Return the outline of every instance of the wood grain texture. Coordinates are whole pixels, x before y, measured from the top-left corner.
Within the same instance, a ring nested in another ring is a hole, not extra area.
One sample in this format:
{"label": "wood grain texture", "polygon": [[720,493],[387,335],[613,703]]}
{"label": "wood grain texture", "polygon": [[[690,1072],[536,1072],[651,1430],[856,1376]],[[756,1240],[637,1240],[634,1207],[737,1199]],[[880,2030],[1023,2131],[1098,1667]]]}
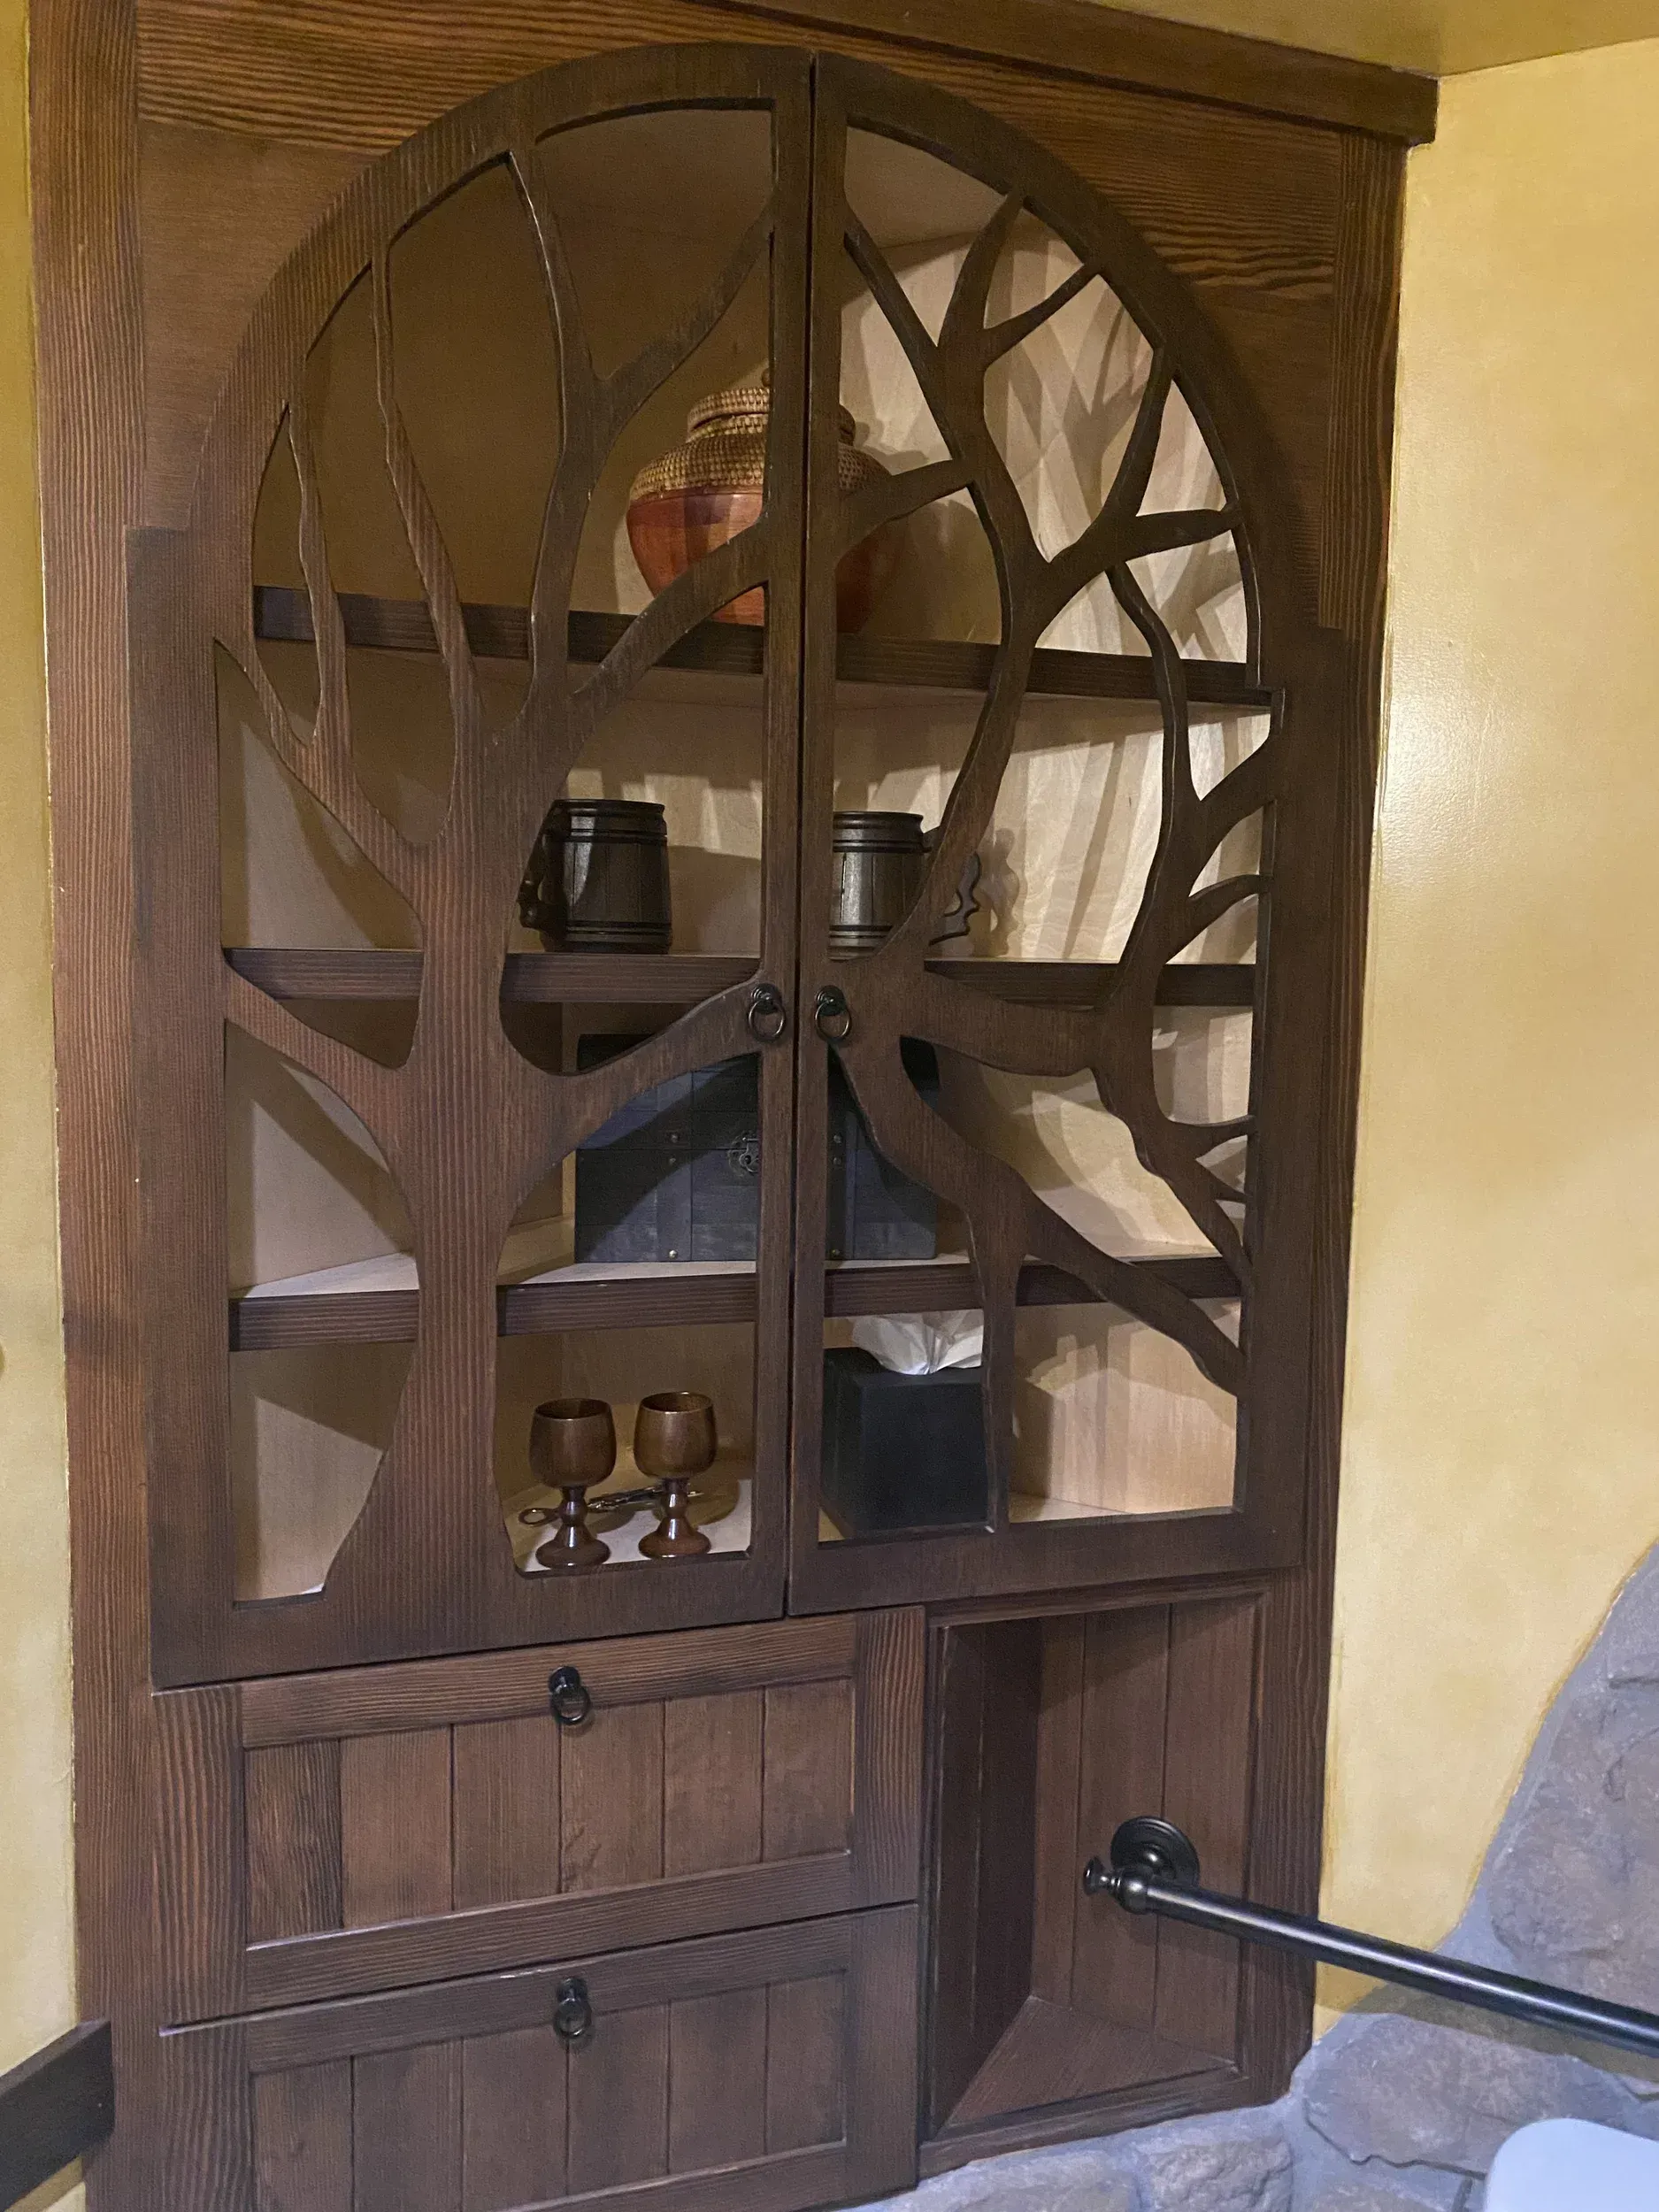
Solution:
{"label": "wood grain texture", "polygon": [[[426,10],[414,25],[383,0],[354,0],[321,22],[261,18],[250,0],[211,8],[203,0],[149,0],[143,9],[145,112],[151,117],[365,149],[389,146],[455,102],[551,62],[610,42],[622,27],[598,8],[567,8],[553,19],[526,6],[496,8],[481,26],[457,5]],[[787,36],[789,24],[828,43],[863,32],[918,50],[918,65],[938,72],[969,52],[1098,84],[1125,84],[1378,132],[1411,142],[1433,135],[1437,90],[1433,79],[1103,8],[1047,0],[1042,6],[979,5],[970,16],[934,0],[911,5],[900,27],[874,0],[843,0],[792,6],[770,0],[732,0],[730,8],[638,10],[639,38]],[[374,62],[396,55],[396,65],[377,74]]]}
{"label": "wood grain texture", "polygon": [[244,1760],[247,1883],[247,1941],[254,1944],[338,1928],[342,1923],[340,1747],[337,1741],[326,1740],[251,1751]]}
{"label": "wood grain texture", "polygon": [[566,2053],[550,2025],[543,2025],[468,2039],[462,2047],[463,2161],[460,2212],[501,2212],[502,2208],[543,2202],[565,2193],[566,2136]]}
{"label": "wood grain texture", "polygon": [[[1169,1627],[1167,1727],[1164,1766],[1163,1812],[1196,1842],[1208,1880],[1225,1893],[1239,1893],[1247,1878],[1256,1678],[1257,1607],[1247,1599],[1174,1608]],[[1233,1940],[1171,1923],[1158,1927],[1155,2025],[1161,2038],[1230,2062],[1239,2057],[1240,1946]]]}
{"label": "wood grain texture", "polygon": [[126,956],[134,931],[130,771],[126,726],[125,526],[137,518],[143,432],[136,194],[136,70],[132,9],[124,0],[41,0],[28,25],[29,137],[38,375],[36,385],[54,881],[54,1018],[72,1564],[78,2003],[86,2016],[111,2019],[123,2098],[113,2139],[89,2165],[88,2199],[102,2212],[150,2212],[160,2083],[153,2038],[159,2010],[150,1834],[155,1747],[148,1699],[142,1402],[135,1320],[140,1301],[129,975]]}
{"label": "wood grain texture", "polygon": [[765,2130],[765,2150],[774,2154],[840,2141],[845,2131],[845,1993],[841,1978],[826,1975],[773,1984],[768,1989]]}
{"label": "wood grain texture", "polygon": [[669,2008],[667,2167],[672,2173],[686,2173],[734,2164],[766,2154],[769,2025],[768,1990],[756,1987],[678,2003]]}
{"label": "wood grain texture", "polygon": [[568,2077],[569,2124],[567,2178],[572,2193],[608,2190],[657,2178],[668,2171],[669,2007],[657,2004],[603,2016],[596,2024],[591,2041],[572,2053]]}
{"label": "wood grain texture", "polygon": [[[1141,1807],[1164,1807],[1168,1736],[1178,1724],[1172,1709],[1170,1658],[1172,1610],[1154,1609],[1088,1619],[1082,1690],[1078,1807],[1069,1856],[1076,1917],[1069,1997],[1075,2008],[1100,2020],[1151,2032],[1156,2021],[1156,1983],[1161,1924],[1079,1896],[1081,1867],[1090,1855],[1105,1851],[1118,1825]],[[1247,1682],[1245,1752],[1248,1749]]]}
{"label": "wood grain texture", "polygon": [[756,1864],[761,1860],[764,1693],[754,1690],[716,1696],[673,1700],[664,1708],[663,1871],[671,1877]]}
{"label": "wood grain texture", "polygon": [[1071,2000],[1079,1886],[1076,1850],[1081,1832],[1080,1801],[1084,1755],[1083,1722],[1087,1617],[1076,1615],[1042,1624],[1040,1703],[1037,1716],[1033,1786],[1036,1803],[1031,1993],[1059,2005]]}
{"label": "wood grain texture", "polygon": [[813,1853],[845,1850],[850,1847],[853,1818],[853,1703],[848,1685],[833,1682],[770,1688],[765,1693],[763,1855],[767,1861],[787,1860]]}
{"label": "wood grain texture", "polygon": [[341,1899],[343,1924],[349,1928],[368,1927],[448,1912],[451,1900],[451,1758],[449,1730],[440,1728],[347,1739],[340,1746]]}
{"label": "wood grain texture", "polygon": [[[204,2107],[201,2086],[179,2101],[210,2111],[222,2147],[204,2146],[227,2183],[211,2200],[188,2191],[192,2212],[266,2212],[254,2178],[288,2177],[280,2212],[317,2205],[499,2212],[596,2188],[616,2188],[618,2208],[656,2206],[666,2212],[792,2212],[902,2185],[912,2170],[907,2025],[913,2025],[915,1916],[907,1907],[595,1958],[175,2032],[164,2039],[173,2078],[228,2085],[221,2101]],[[573,1970],[587,1981],[595,2019],[590,2040],[565,2051],[548,2025],[558,1982]]]}
{"label": "wood grain texture", "polygon": [[453,1732],[453,1908],[457,1911],[557,1893],[560,1876],[560,1732],[549,1716],[457,1725]]}
{"label": "wood grain texture", "polygon": [[254,2163],[257,2212],[353,2212],[353,2068],[346,2059],[260,2076],[253,2085]]}
{"label": "wood grain texture", "polygon": [[652,1702],[603,1710],[580,1730],[572,1732],[563,1747],[561,1800],[561,1888],[566,1893],[623,1887],[660,1880],[664,1871],[664,1719],[662,1704]]}
{"label": "wood grain texture", "polygon": [[[1317,1913],[1319,1885],[1354,1159],[1371,833],[1378,772],[1404,162],[1378,145],[1344,142],[1338,284],[1340,338],[1333,373],[1333,411],[1320,611],[1348,640],[1344,688],[1334,722],[1341,733],[1331,848],[1330,1047],[1321,1078],[1324,1110],[1317,1201],[1309,1238],[1313,1286],[1305,1548],[1302,1571],[1268,1590],[1261,1621],[1263,1694],[1251,1819],[1249,1872],[1251,1896],[1286,1910]],[[1253,2098],[1278,2097],[1311,2039],[1313,1974],[1301,1961],[1265,1952],[1248,1960],[1240,1994],[1241,2032]]]}
{"label": "wood grain texture", "polygon": [[[234,1690],[168,1694],[173,1735],[189,1744],[211,1724],[223,1739],[213,1756],[180,1757],[170,1820],[180,1837],[165,1939],[178,1957],[170,2016],[196,2019],[230,2007],[290,2005],[396,1984],[517,1966],[554,1953],[644,1944],[914,1897],[919,1877],[923,1620],[916,1611],[839,1617],[248,1683]],[[576,1660],[596,1708],[581,1728],[560,1732],[548,1710],[549,1674]],[[245,1802],[222,1794],[244,1770],[251,1778]]]}
{"label": "wood grain texture", "polygon": [[461,2053],[455,2044],[440,2043],[364,2055],[353,2060],[352,2212],[451,2212],[459,2200],[461,2170]]}

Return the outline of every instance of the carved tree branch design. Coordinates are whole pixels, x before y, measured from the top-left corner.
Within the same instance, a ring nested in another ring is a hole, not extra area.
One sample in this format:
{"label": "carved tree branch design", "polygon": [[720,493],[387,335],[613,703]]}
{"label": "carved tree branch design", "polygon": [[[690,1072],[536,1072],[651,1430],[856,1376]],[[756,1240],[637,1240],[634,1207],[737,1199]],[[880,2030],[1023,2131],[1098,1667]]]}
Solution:
{"label": "carved tree branch design", "polygon": [[[894,1007],[902,1007],[902,1032],[996,1068],[1044,1078],[1090,1073],[1102,1107],[1127,1125],[1141,1163],[1166,1183],[1248,1294],[1251,1254],[1233,1213],[1241,1194],[1206,1164],[1221,1147],[1253,1134],[1252,1116],[1199,1125],[1177,1121],[1160,1106],[1153,1076],[1154,1008],[1164,966],[1223,913],[1268,888],[1264,872],[1196,887],[1230,832],[1274,799],[1279,752],[1271,735],[1202,798],[1193,779],[1187,672],[1176,641],[1134,572],[1145,557],[1231,536],[1248,563],[1238,506],[1142,512],[1177,373],[1167,346],[1156,341],[1125,450],[1098,511],[1070,545],[1046,557],[986,414],[986,372],[1110,270],[1076,242],[1079,266],[1035,306],[987,327],[993,276],[1027,202],[1009,191],[966,252],[936,340],[930,336],[880,249],[851,210],[846,211],[845,249],[897,335],[951,457],[841,501],[840,543],[854,544],[875,516],[903,515],[965,487],[987,533],[998,579],[1002,631],[989,686],[920,891],[909,914],[878,951],[844,971],[852,1030],[838,1051],[878,1148],[893,1164],[946,1198],[966,1220],[986,1320],[985,1381],[994,1488],[1004,1512],[1013,1455],[1014,1320],[1020,1271],[1029,1259],[1060,1266],[1101,1296],[1179,1341],[1208,1378],[1235,1395],[1244,1387],[1244,1354],[1199,1304],[1154,1275],[1105,1253],[1048,1207],[1014,1171],[981,1154],[922,1100],[903,1074]],[[1067,604],[1100,577],[1148,647],[1163,723],[1158,833],[1141,899],[1119,964],[1088,1004],[1063,1010],[1010,1004],[926,967],[928,943],[965,861],[988,832],[1041,635]]]}

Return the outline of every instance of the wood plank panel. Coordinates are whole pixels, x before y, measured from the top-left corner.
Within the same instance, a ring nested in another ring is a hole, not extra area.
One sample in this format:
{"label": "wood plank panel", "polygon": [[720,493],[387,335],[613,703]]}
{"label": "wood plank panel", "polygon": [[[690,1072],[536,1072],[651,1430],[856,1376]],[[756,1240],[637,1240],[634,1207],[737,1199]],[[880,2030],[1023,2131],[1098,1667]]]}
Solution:
{"label": "wood plank panel", "polygon": [[851,1688],[844,1680],[768,1689],[765,1694],[765,1747],[763,1856],[770,1862],[849,1847],[851,1837],[853,1733]]}
{"label": "wood plank panel", "polygon": [[[1157,1608],[1091,1617],[1087,1623],[1078,1818],[1071,1850],[1071,1888],[1078,1893],[1083,1863],[1093,1854],[1105,1855],[1115,1828],[1126,1817],[1164,1808],[1171,1611]],[[1155,2025],[1161,1922],[1126,1914],[1109,1899],[1078,1896],[1071,2001],[1079,2010],[1107,2022],[1149,2031]],[[1166,2024],[1159,2031],[1181,2041]]]}
{"label": "wood plank panel", "polygon": [[435,2042],[361,2057],[353,2061],[353,2212],[453,2212],[460,2199],[460,2057],[457,2046]]}
{"label": "wood plank panel", "polygon": [[[1256,1664],[1256,1602],[1245,1599],[1182,1606],[1171,1609],[1164,1813],[1190,1836],[1198,1849],[1206,1885],[1225,1893],[1243,1892],[1247,1872]],[[1211,1932],[1161,1922],[1158,1929],[1156,2027],[1158,2036],[1227,2059],[1237,2054],[1240,1946]]]}
{"label": "wood plank panel", "polygon": [[1042,1668],[1034,1781],[1036,1839],[1031,1989],[1033,1994],[1060,2005],[1071,2002],[1079,1881],[1075,1869],[1078,1844],[1086,1618],[1073,1615],[1046,1623],[1042,1626]]}
{"label": "wood plank panel", "polygon": [[365,1927],[449,1911],[451,1899],[451,1732],[442,1728],[348,1739],[340,1745],[342,1917],[347,1928]]}
{"label": "wood plank panel", "polygon": [[254,2159],[257,2212],[353,2212],[353,2090],[351,2061],[343,2059],[257,2077],[253,2086]]}
{"label": "wood plank panel", "polygon": [[669,2008],[665,2003],[612,2014],[598,2010],[591,2041],[572,2051],[568,2078],[569,2126],[567,2185],[572,2194],[656,2179],[668,2172]]}
{"label": "wood plank panel", "polygon": [[840,2140],[845,2130],[845,1988],[841,1976],[823,1975],[772,1984],[768,1992],[765,2147],[769,2154],[802,2149]]}
{"label": "wood plank panel", "polygon": [[244,1778],[248,1882],[248,1941],[257,1943],[335,1928],[342,1925],[340,1747],[336,1741],[325,1740],[270,1747],[245,1754]]}
{"label": "wood plank panel", "polygon": [[758,1986],[676,2003],[669,2008],[668,2171],[677,2174],[709,2170],[760,2157],[766,2152],[768,2010],[766,1988]]}
{"label": "wood plank panel", "polygon": [[565,1663],[576,1663],[600,1710],[645,1700],[706,1694],[821,1678],[848,1671],[856,1645],[857,1622],[847,1617],[826,1617],[809,1620],[772,1620],[672,1634],[622,1638],[575,1645],[543,1644],[492,1653],[250,1680],[242,1688],[243,1741],[251,1747],[333,1735],[344,1737],[547,1713],[549,1673]]}
{"label": "wood plank panel", "polygon": [[[481,25],[460,0],[430,0],[412,21],[387,0],[354,0],[316,22],[291,11],[274,19],[254,0],[142,0],[144,113],[165,120],[370,150],[388,147],[452,104],[564,58],[633,39],[775,38],[791,34],[847,45],[864,32],[891,42],[895,19],[879,0],[839,0],[825,4],[634,7],[626,19],[585,0],[552,16],[525,0],[494,8]],[[1043,7],[987,6],[969,15],[946,0],[910,0],[894,58],[947,77],[961,72],[963,53],[1018,64],[1022,74],[1056,70],[1085,88],[1125,84],[1417,140],[1433,135],[1437,89],[1432,78],[1106,8],[1050,0]]]}
{"label": "wood plank panel", "polygon": [[561,1749],[561,1887],[565,1893],[657,1881],[664,1873],[664,1709],[661,1702],[600,1709],[580,1730],[571,1732]]}
{"label": "wood plank panel", "polygon": [[504,2208],[540,2203],[565,2193],[566,2052],[549,2024],[469,2039],[462,2046],[462,2212],[503,2212]]}
{"label": "wood plank panel", "polygon": [[460,1725],[453,1730],[453,1906],[457,1911],[558,1893],[560,1866],[560,1729],[549,1716]]}
{"label": "wood plank panel", "polygon": [[748,1691],[720,1696],[672,1700],[664,1707],[663,1872],[670,1877],[754,1864],[761,1861],[762,1829],[761,1788],[764,1702],[762,1692]]}

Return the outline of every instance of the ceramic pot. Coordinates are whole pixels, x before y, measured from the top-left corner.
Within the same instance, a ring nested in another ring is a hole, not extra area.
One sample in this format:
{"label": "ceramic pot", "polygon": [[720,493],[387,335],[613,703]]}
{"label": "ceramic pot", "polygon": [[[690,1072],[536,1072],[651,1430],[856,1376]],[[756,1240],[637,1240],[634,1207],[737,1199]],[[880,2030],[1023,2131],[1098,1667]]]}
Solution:
{"label": "ceramic pot", "polygon": [[[755,523],[762,511],[771,392],[764,382],[717,392],[689,411],[686,442],[642,470],[633,484],[626,522],[634,557],[653,595],[659,593],[698,560]],[[891,578],[898,550],[897,526],[887,524],[845,555],[837,570],[837,627],[844,633],[861,629]],[[881,460],[856,445],[855,419],[843,408],[840,415],[839,482],[845,495],[888,472]],[[757,586],[718,612],[715,620],[756,626],[764,621],[764,590]]]}

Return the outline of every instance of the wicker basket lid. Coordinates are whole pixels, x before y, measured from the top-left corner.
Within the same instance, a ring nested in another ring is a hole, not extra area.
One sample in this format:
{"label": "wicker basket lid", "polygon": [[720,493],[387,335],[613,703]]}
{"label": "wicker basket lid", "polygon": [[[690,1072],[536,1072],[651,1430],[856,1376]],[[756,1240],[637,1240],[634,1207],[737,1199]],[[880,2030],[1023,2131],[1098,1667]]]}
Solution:
{"label": "wicker basket lid", "polygon": [[[630,490],[630,503],[678,494],[690,489],[758,490],[764,484],[771,397],[768,381],[737,384],[710,395],[688,410],[686,442],[647,465],[635,478]],[[838,480],[842,492],[852,492],[887,471],[880,460],[854,445],[857,426],[851,411],[842,407],[839,418]]]}

